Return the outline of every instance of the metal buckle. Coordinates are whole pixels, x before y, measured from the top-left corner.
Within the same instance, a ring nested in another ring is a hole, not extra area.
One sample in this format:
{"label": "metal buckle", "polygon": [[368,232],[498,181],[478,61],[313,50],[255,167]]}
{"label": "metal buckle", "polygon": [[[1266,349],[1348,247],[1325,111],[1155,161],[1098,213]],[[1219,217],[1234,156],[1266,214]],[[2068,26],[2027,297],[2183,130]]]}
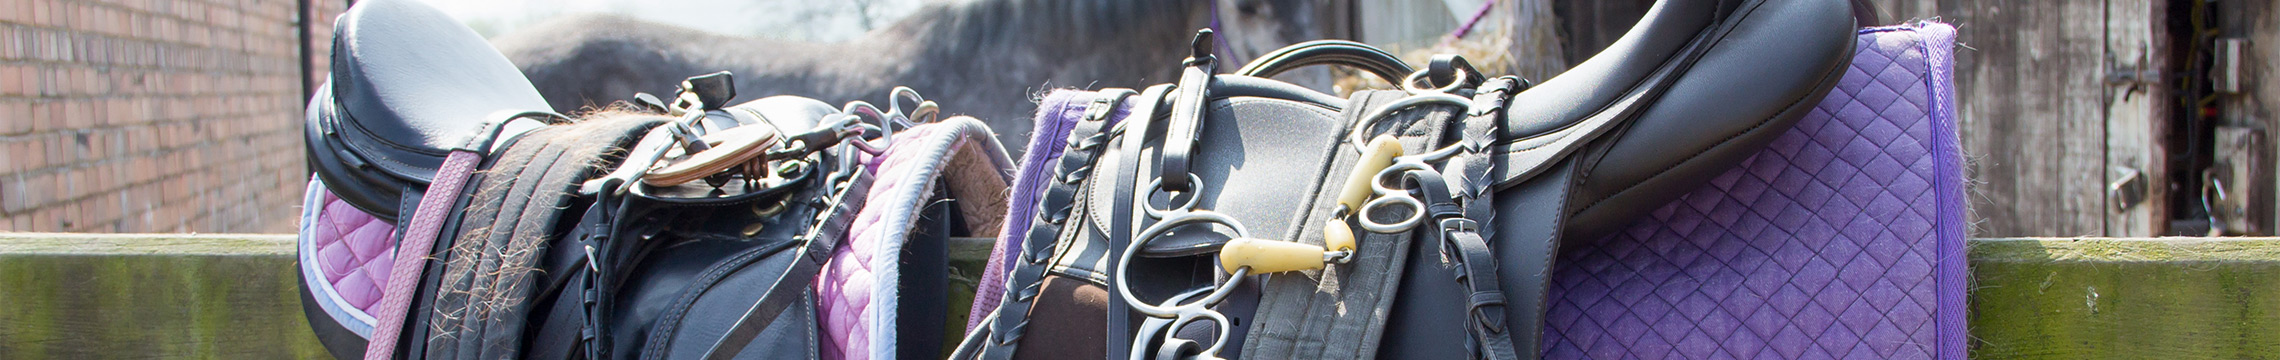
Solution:
{"label": "metal buckle", "polygon": [[1468,218],[1460,217],[1452,217],[1439,220],[1439,225],[1444,234],[1460,231],[1474,232],[1478,232],[1479,227],[1477,222]]}

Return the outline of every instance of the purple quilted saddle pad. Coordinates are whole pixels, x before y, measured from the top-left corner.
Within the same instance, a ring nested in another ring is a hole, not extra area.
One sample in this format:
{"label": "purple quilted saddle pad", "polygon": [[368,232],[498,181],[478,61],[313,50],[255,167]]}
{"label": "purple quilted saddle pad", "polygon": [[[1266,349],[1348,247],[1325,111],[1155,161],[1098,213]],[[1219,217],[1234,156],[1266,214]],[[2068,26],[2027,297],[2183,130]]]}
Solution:
{"label": "purple quilted saddle pad", "polygon": [[[1001,304],[1008,269],[1019,255],[1030,229],[1038,205],[1047,189],[1052,183],[1059,160],[1068,148],[1070,135],[1094,99],[1103,95],[1092,91],[1062,89],[1050,92],[1041,100],[1035,117],[1032,136],[1012,180],[1006,218],[1011,220],[1004,225],[992,250],[969,313],[968,333]],[[1135,102],[1122,102],[1111,114],[1103,119],[1110,127],[1130,115]]]}
{"label": "purple quilted saddle pad", "polygon": [[1964,196],[1951,81],[1953,27],[1925,22],[1859,30],[1854,60],[1836,88],[1807,116],[1763,151],[1614,236],[1564,248],[1553,280],[1545,334],[1547,359],[1732,358],[1962,359],[1965,355],[1965,281]]}
{"label": "purple quilted saddle pad", "polygon": [[954,117],[938,122],[919,125],[896,133],[892,144],[882,153],[866,161],[866,170],[873,172],[875,180],[842,245],[835,250],[816,282],[819,324],[825,334],[821,348],[822,359],[889,359],[897,357],[897,308],[903,297],[927,295],[902,294],[899,288],[903,271],[900,256],[925,206],[936,198],[937,189],[948,194],[960,211],[968,231],[977,234],[996,234],[1003,223],[1012,164],[988,127],[972,117]]}
{"label": "purple quilted saddle pad", "polygon": [[305,284],[316,304],[338,323],[358,335],[369,337],[375,322],[370,312],[379,301],[393,264],[394,242],[394,226],[357,209],[335,196],[319,181],[312,178],[306,191],[297,244],[298,262]]}

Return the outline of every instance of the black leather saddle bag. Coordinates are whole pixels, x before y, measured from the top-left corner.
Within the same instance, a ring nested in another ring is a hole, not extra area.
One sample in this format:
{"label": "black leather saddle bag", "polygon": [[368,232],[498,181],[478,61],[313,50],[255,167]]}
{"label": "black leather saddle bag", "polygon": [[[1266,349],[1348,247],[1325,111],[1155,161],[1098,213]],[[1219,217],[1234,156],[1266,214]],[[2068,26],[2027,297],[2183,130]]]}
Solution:
{"label": "black leather saddle bag", "polygon": [[[1200,36],[1180,81],[1137,91],[1103,90],[1103,103],[1129,108],[1131,115],[1077,126],[1058,165],[1058,182],[1041,198],[1027,241],[1010,269],[1003,302],[962,343],[957,358],[1536,358],[1547,274],[1562,242],[1598,238],[1754,153],[1805,114],[1836,83],[1852,49],[1850,4],[1840,0],[1661,1],[1633,30],[1603,53],[1540,85],[1512,77],[1484,78],[1460,58],[1444,56],[1419,70],[1373,48],[1350,42],[1312,42],[1271,53],[1229,75],[1215,75],[1208,31]],[[1263,78],[1300,65],[1349,65],[1401,85],[1402,90],[1365,91],[1341,98]]]}

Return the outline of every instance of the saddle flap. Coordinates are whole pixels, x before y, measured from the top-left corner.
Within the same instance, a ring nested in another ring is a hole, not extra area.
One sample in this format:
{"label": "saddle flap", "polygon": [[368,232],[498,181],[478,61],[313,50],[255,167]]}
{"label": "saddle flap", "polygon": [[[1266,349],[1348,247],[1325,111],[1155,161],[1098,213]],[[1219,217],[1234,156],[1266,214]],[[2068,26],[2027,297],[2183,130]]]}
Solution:
{"label": "saddle flap", "polygon": [[[402,191],[426,186],[449,151],[457,149],[483,151],[498,134],[498,121],[533,113],[549,115],[547,104],[521,72],[477,33],[436,9],[410,0],[377,0],[362,2],[342,15],[335,25],[335,44],[327,84],[312,97],[305,126],[312,168],[348,202],[379,217],[394,220]],[[534,126],[513,126],[524,131]]]}
{"label": "saddle flap", "polygon": [[[1501,128],[1497,185],[1508,188],[1571,154],[1584,156],[1574,199],[1568,204],[1570,239],[1595,239],[1755,152],[1798,119],[1834,85],[1851,55],[1852,12],[1845,1],[1750,1],[1732,5],[1722,1],[1659,1],[1627,34],[1600,53],[1561,74],[1511,97]],[[1614,121],[1599,134],[1577,134],[1595,120]]]}

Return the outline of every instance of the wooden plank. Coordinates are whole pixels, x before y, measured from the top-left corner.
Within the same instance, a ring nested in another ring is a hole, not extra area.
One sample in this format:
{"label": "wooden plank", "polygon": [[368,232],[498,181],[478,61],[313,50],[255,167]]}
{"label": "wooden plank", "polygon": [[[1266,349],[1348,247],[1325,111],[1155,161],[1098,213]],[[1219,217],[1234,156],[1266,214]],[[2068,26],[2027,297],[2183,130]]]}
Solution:
{"label": "wooden plank", "polygon": [[[2170,91],[2159,75],[2166,68],[2167,56],[2166,37],[2157,35],[2164,11],[2158,2],[2150,0],[2107,0],[2104,13],[2105,38],[2101,70],[2105,122],[2104,135],[2105,183],[2110,186],[2126,181],[2137,180],[2135,184],[2125,184],[2119,193],[2107,188],[2107,208],[2104,214],[2104,236],[2135,237],[2166,235],[2169,201],[2168,171],[2161,141],[2167,125]],[[2136,179],[2123,178],[2135,173]]]}
{"label": "wooden plank", "polygon": [[1949,0],[1939,2],[1940,17],[1959,25],[1956,78],[1962,146],[1968,157],[1968,178],[1976,180],[1969,193],[1975,234],[1985,236],[2076,236],[2105,234],[2106,132],[2102,58],[2104,45],[2103,2],[2060,2],[2009,0]]}
{"label": "wooden plank", "polygon": [[[2263,234],[2273,234],[2280,225],[2280,188],[2280,176],[2275,176],[2274,160],[2280,157],[2280,133],[2275,133],[2280,127],[2280,5],[2270,1],[2226,1],[2213,4],[2223,37],[2247,40],[2239,60],[2240,90],[2238,94],[2220,96],[2216,99],[2222,124],[2244,134],[2231,135],[2233,139],[2247,138],[2262,143],[2261,147],[2241,152],[2226,152],[2220,146],[2217,160],[2236,169],[2246,169],[2252,172],[2235,178],[2252,181],[2255,185],[2247,187],[2250,198],[2236,201],[2240,213],[2244,213],[2257,225],[2252,231]],[[2227,141],[2225,131],[2220,128],[2219,142]],[[2238,187],[2237,182],[2227,187]],[[2250,163],[2236,162],[2247,159]]]}
{"label": "wooden plank", "polygon": [[2280,359],[2280,238],[2052,239],[1975,239],[1971,248],[1974,284],[1971,296],[1972,355],[1976,358],[2065,359]]}
{"label": "wooden plank", "polygon": [[240,256],[263,255],[292,255],[295,238],[294,234],[106,234],[84,233],[0,233],[0,254],[24,255],[37,254],[100,255],[231,255]]}
{"label": "wooden plank", "polygon": [[0,314],[0,358],[17,359],[73,358],[100,359],[177,358],[283,359],[328,357],[311,332],[302,314],[290,235],[128,235],[0,234],[0,304],[7,304]]}
{"label": "wooden plank", "polygon": [[[290,235],[134,235],[0,234],[0,301],[10,311],[0,312],[0,358],[321,358],[326,355],[309,333],[299,304]],[[2280,238],[2162,238],[2156,239],[2030,238],[1973,240],[1970,250],[1974,284],[1970,300],[1973,355],[1992,358],[2273,358],[2280,355]],[[952,244],[954,277],[964,279],[979,273],[975,256],[986,256],[987,239],[960,238]]]}

